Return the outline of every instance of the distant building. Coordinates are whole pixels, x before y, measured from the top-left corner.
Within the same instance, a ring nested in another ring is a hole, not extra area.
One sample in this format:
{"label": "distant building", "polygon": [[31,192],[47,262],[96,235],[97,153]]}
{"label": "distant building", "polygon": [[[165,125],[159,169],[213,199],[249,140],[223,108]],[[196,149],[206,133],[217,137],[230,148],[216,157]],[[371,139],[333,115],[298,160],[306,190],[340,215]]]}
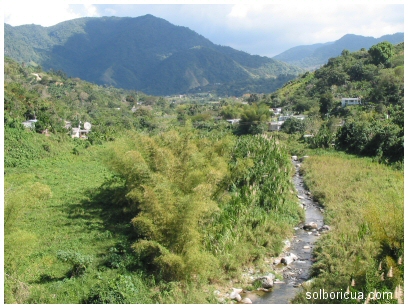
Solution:
{"label": "distant building", "polygon": [[227,123],[228,122],[231,124],[235,124],[239,122],[241,120],[239,119],[227,119]]}
{"label": "distant building", "polygon": [[268,109],[275,114],[281,114],[282,112],[282,108],[270,108],[272,109]]}
{"label": "distant building", "polygon": [[361,104],[361,98],[342,98],[341,101],[341,106],[344,107],[350,105],[356,105]]}
{"label": "distant building", "polygon": [[281,129],[282,124],[283,126],[284,121],[276,121],[274,122],[270,122],[268,127],[268,131],[280,131]]}
{"label": "distant building", "polygon": [[34,120],[29,120],[22,122],[22,125],[27,128],[34,129],[35,129],[35,124],[38,120],[36,119],[32,119]]}
{"label": "distant building", "polygon": [[90,123],[86,122],[84,124],[85,128],[84,126],[85,129],[81,129],[81,127],[79,123],[78,127],[73,127],[72,130],[71,137],[73,138],[77,138],[86,139],[88,138],[87,134],[90,132],[91,128],[91,127]]}
{"label": "distant building", "polygon": [[280,116],[278,119],[278,121],[285,121],[292,117],[292,115],[288,115],[286,116]]}

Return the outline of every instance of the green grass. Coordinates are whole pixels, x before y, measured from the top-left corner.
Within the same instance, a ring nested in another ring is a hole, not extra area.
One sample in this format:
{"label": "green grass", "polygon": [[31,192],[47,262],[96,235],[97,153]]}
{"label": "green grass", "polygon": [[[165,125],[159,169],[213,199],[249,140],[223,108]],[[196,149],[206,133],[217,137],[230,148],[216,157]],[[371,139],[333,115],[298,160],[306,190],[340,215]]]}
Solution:
{"label": "green grass", "polygon": [[[13,206],[18,210],[11,228],[5,228],[5,302],[10,303],[14,302],[51,303],[78,303],[87,293],[94,284],[95,276],[106,275],[97,269],[103,264],[106,252],[118,243],[128,240],[125,235],[130,227],[129,220],[123,212],[109,203],[109,188],[104,189],[100,187],[112,174],[100,163],[98,149],[90,149],[86,155],[69,155],[62,159],[44,159],[31,166],[24,168],[6,168],[5,187],[6,209]],[[83,276],[70,278],[71,265],[63,262],[57,258],[58,251],[69,251],[92,257],[93,261]],[[52,195],[42,199],[34,198],[36,187],[48,188]]]}

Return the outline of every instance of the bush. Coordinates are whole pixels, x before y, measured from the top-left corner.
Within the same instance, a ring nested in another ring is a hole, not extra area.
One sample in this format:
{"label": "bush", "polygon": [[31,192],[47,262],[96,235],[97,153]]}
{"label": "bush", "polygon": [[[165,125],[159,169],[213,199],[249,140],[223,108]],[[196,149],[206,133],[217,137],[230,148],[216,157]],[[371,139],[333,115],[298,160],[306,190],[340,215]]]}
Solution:
{"label": "bush", "polygon": [[58,251],[57,254],[57,258],[60,260],[71,264],[72,268],[70,271],[70,275],[71,277],[75,277],[80,276],[84,274],[87,268],[92,262],[93,261],[92,257],[85,255],[83,255],[77,252],[71,251]]}
{"label": "bush", "polygon": [[89,294],[83,301],[84,304],[147,304],[152,303],[148,288],[143,282],[141,278],[137,277],[137,278],[129,276],[120,275],[116,279],[104,281],[96,285],[91,289]]}

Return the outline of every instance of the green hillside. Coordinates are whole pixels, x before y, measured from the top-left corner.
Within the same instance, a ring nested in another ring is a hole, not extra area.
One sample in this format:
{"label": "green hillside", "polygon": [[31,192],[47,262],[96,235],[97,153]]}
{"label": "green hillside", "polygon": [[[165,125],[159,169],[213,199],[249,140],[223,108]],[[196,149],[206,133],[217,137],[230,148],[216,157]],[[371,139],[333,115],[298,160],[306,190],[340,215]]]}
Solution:
{"label": "green hillside", "polygon": [[[136,18],[103,17],[99,18],[82,18],[64,22],[51,27],[28,25],[13,27],[5,24],[5,55],[21,62],[40,65],[46,70],[62,70],[69,76],[76,77],[102,85],[110,85],[120,88],[137,90],[156,95],[165,95],[179,93],[212,83],[228,84],[237,81],[245,80],[248,84],[256,83],[258,78],[269,78],[273,79],[282,74],[294,76],[303,70],[296,67],[265,57],[255,56],[223,46],[216,45],[197,33],[185,27],[173,25],[165,20],[149,15]],[[272,92],[277,87],[270,87],[267,91]]]}
{"label": "green hillside", "polygon": [[[309,116],[309,126],[306,130],[308,134],[316,135],[310,141],[316,146],[330,147],[334,143],[337,149],[345,150],[351,153],[376,157],[381,161],[390,162],[403,162],[404,158],[404,117],[404,43],[393,45],[387,42],[382,42],[372,47],[368,50],[363,49],[352,53],[344,49],[341,56],[329,59],[328,63],[321,68],[312,73],[306,73],[296,80],[290,81],[283,87],[270,96],[274,105],[283,106],[288,110],[299,113],[303,113]],[[361,98],[361,105],[349,106],[341,106],[341,98]],[[323,125],[312,124],[313,120],[320,121]]]}

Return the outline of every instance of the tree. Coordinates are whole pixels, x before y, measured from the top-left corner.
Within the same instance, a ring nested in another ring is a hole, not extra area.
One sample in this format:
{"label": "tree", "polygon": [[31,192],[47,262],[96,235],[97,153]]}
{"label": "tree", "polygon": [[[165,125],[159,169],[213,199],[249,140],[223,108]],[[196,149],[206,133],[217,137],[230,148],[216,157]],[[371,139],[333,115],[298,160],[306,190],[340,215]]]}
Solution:
{"label": "tree", "polygon": [[382,64],[386,64],[392,56],[393,54],[393,45],[390,43],[385,41],[371,47],[368,51],[372,59],[372,62],[376,65]]}
{"label": "tree", "polygon": [[289,134],[301,133],[303,134],[305,130],[306,126],[304,120],[299,119],[292,117],[291,117],[284,122],[281,128],[283,129],[281,130]]}
{"label": "tree", "polygon": [[266,126],[261,124],[264,124],[269,120],[270,120],[271,114],[269,110],[269,107],[264,104],[259,104],[254,103],[254,104],[246,106],[244,110],[241,115],[241,120],[239,130],[241,131],[238,133],[247,134],[247,133],[254,134],[262,133]]}
{"label": "tree", "polygon": [[320,99],[320,110],[319,110],[323,117],[324,114],[325,115],[330,112],[332,108],[333,108],[335,103],[334,98],[331,92],[327,92],[321,96]]}

